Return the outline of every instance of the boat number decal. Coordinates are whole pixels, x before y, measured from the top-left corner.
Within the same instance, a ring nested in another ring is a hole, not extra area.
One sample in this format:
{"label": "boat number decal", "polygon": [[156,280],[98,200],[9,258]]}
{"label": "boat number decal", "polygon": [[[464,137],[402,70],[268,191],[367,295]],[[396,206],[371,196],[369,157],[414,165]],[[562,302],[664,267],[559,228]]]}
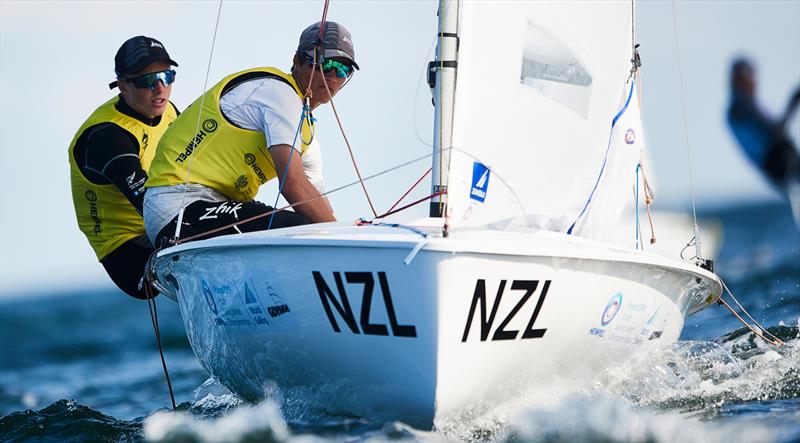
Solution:
{"label": "boat number decal", "polygon": [[[402,325],[398,323],[387,278],[385,272],[377,272],[377,277],[382,297],[389,323],[389,328],[384,324],[370,322],[370,316],[375,285],[375,278],[372,272],[333,272],[333,278],[338,297],[334,293],[320,272],[314,270],[312,274],[322,305],[333,330],[338,333],[342,332],[331,309],[331,305],[351,331],[356,334],[388,336],[391,329],[391,335],[399,337],[417,337],[416,327],[412,325]],[[349,301],[345,283],[363,285],[359,322],[357,323]]]}
{"label": "boat number decal", "polygon": [[[461,341],[466,343],[475,315],[476,308],[480,305],[480,341],[486,341],[491,331],[507,284],[507,280],[501,280],[493,303],[491,312],[487,319],[487,303],[486,284],[484,279],[479,279],[476,284],[469,312]],[[525,291],[520,299],[502,322],[497,327],[491,337],[491,341],[508,340],[515,340],[521,331],[505,329],[515,316],[522,308],[536,291],[539,284],[539,280],[513,280],[510,289],[514,291]],[[552,280],[544,280],[541,291],[528,323],[520,339],[542,338],[546,332],[546,328],[533,329],[534,324],[540,312]]]}
{"label": "boat number decal", "polygon": [[611,299],[608,303],[604,310],[601,318],[601,322],[602,326],[608,325],[615,317],[619,311],[622,304],[622,293],[616,293]]}

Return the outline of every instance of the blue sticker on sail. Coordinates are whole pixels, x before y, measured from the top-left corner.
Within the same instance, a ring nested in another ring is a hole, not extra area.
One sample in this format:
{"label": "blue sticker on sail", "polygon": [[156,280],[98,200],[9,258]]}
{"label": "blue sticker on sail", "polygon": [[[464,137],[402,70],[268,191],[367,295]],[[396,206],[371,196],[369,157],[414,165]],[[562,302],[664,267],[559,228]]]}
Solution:
{"label": "blue sticker on sail", "polygon": [[490,169],[481,163],[477,162],[474,162],[473,167],[473,171],[472,184],[470,194],[470,198],[479,202],[484,202],[487,194],[490,174]]}

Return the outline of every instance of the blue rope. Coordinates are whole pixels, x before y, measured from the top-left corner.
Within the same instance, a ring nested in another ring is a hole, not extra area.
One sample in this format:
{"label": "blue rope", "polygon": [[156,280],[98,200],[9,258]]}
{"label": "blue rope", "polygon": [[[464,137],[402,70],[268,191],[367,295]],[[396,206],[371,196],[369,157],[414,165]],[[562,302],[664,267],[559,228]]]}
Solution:
{"label": "blue rope", "polygon": [[638,164],[635,173],[636,177],[635,196],[635,230],[636,250],[640,249],[640,245],[639,234],[640,230],[639,223],[639,172],[641,168],[641,164]]}
{"label": "blue rope", "polygon": [[631,85],[627,99],[623,107],[613,118],[605,155],[603,162],[594,187],[581,211],[568,229],[566,233],[570,235],[578,222],[587,210],[598,187],[606,166],[612,142],[613,128],[614,130],[615,125],[627,109],[631,99],[635,82],[635,79],[631,84]]}
{"label": "blue rope", "polygon": [[[369,224],[373,226],[379,226],[395,228],[403,229],[408,230],[412,232],[425,238],[428,238],[428,234],[422,230],[412,226],[395,223],[377,222],[370,222]],[[362,217],[361,221],[366,221]]]}
{"label": "blue rope", "polygon": [[[308,109],[308,105],[304,104],[301,114],[301,118],[299,123],[292,143],[292,147],[288,161],[282,175],[279,185],[278,193],[272,209],[278,208],[278,201],[281,195],[285,180],[295,149],[296,142],[298,137],[301,133],[303,124],[307,117]],[[279,211],[274,211],[270,216],[268,223],[267,230],[270,230],[275,214]]]}

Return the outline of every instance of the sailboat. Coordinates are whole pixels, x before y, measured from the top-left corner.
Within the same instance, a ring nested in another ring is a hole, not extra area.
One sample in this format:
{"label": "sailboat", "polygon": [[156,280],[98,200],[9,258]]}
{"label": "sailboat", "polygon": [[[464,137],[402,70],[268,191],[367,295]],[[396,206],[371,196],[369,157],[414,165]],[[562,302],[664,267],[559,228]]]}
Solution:
{"label": "sailboat", "polygon": [[436,58],[429,66],[435,104],[430,217],[378,219],[366,224],[329,223],[226,236],[180,244],[160,251],[151,263],[151,283],[179,304],[189,341],[202,366],[220,383],[245,400],[257,401],[275,393],[313,392],[329,411],[377,420],[398,420],[427,429],[452,416],[480,414],[520,394],[562,383],[590,383],[604,368],[678,340],[685,317],[718,300],[722,290],[719,278],[701,262],[676,261],[626,245],[611,244],[604,239],[640,188],[640,161],[644,144],[638,98],[632,4],[620,2],[478,2],[441,0],[438,13],[439,30]]}

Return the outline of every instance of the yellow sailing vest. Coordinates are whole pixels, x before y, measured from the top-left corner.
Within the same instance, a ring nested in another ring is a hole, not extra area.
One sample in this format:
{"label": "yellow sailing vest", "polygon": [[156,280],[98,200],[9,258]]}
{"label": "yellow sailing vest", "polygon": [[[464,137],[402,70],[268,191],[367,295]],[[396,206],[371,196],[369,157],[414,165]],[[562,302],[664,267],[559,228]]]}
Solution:
{"label": "yellow sailing vest", "polygon": [[79,228],[86,236],[99,261],[125,242],[145,233],[142,217],[114,184],[101,185],[95,184],[86,179],[77,165],[74,155],[75,146],[85,131],[93,126],[104,123],[112,123],[132,134],[139,143],[139,156],[143,169],[147,172],[156,150],[157,144],[169,125],[178,116],[174,108],[170,103],[157,126],[150,126],[118,111],[115,106],[120,97],[115,97],[96,109],[77,132],[71,143],[68,151],[71,174],[72,195]]}
{"label": "yellow sailing vest", "polygon": [[[167,186],[188,183],[197,183],[219,191],[233,200],[250,201],[254,198],[260,186],[277,176],[271,156],[267,149],[265,133],[259,131],[237,127],[225,118],[220,108],[220,99],[223,94],[242,82],[257,78],[271,77],[283,81],[293,88],[301,101],[303,95],[292,76],[275,68],[261,67],[235,73],[224,78],[188,107],[175,121],[161,139],[148,176],[145,187]],[[305,151],[313,136],[313,124],[309,115],[303,118],[301,135],[298,139],[301,153]],[[299,124],[301,116],[296,118]]]}

